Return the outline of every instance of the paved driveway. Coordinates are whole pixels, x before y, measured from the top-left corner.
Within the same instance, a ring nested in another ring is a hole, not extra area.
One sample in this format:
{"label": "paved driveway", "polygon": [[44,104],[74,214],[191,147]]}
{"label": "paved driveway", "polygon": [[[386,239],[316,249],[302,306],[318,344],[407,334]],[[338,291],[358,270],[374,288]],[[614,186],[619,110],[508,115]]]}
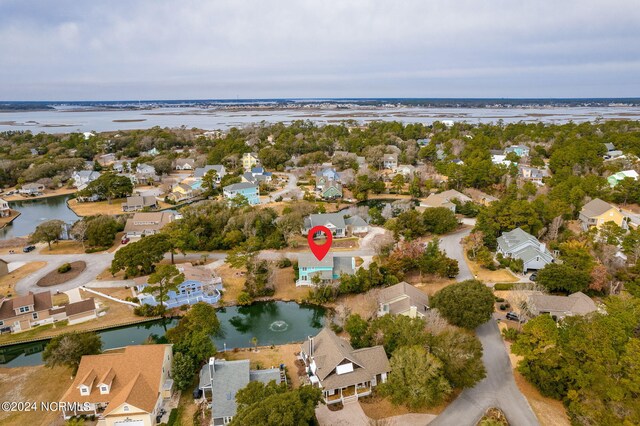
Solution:
{"label": "paved driveway", "polygon": [[466,227],[459,231],[439,237],[440,241],[440,248],[445,251],[448,257],[458,260],[459,270],[459,275],[456,277],[457,281],[462,281],[474,278],[464,258],[463,249],[461,242],[462,239],[468,236],[471,232],[472,227]]}
{"label": "paved driveway", "polygon": [[280,190],[274,192],[270,194],[270,199],[274,200],[280,196],[284,196],[287,195],[286,199],[290,199],[291,196],[295,195],[298,199],[302,198],[302,191],[298,188],[297,183],[298,179],[294,174],[290,173],[285,173],[288,177],[288,181],[284,188]]}

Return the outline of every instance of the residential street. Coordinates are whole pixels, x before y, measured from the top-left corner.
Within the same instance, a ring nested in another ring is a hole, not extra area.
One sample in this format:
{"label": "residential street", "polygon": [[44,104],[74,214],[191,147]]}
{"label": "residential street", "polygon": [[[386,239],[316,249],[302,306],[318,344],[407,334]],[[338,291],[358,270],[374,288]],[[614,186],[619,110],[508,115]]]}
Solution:
{"label": "residential street", "polygon": [[539,423],[529,404],[518,388],[514,380],[508,355],[497,325],[495,320],[491,320],[477,328],[476,333],[483,346],[483,360],[488,376],[473,388],[464,391],[429,425],[448,425],[473,426],[478,422],[488,408],[493,407],[500,408],[505,414],[510,424],[521,426],[538,425]]}
{"label": "residential street", "polygon": [[288,177],[288,181],[286,185],[283,189],[276,191],[270,194],[271,201],[274,200],[280,196],[284,196],[285,194],[290,193],[289,197],[285,198],[289,199],[291,195],[295,195],[298,199],[302,198],[302,191],[297,187],[297,183],[298,179],[294,174],[290,173],[285,173]]}
{"label": "residential street", "polygon": [[468,227],[459,231],[439,237],[440,241],[440,248],[444,250],[448,257],[458,260],[459,270],[459,275],[456,277],[457,281],[462,281],[474,278],[464,258],[463,249],[461,244],[461,240],[469,235],[471,231],[472,227]]}

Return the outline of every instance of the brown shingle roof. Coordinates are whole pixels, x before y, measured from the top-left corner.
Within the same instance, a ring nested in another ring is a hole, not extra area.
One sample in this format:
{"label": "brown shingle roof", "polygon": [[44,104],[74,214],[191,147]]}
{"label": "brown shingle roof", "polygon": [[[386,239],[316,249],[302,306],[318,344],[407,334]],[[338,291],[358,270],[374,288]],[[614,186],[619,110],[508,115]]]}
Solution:
{"label": "brown shingle roof", "polygon": [[[340,338],[331,330],[325,328],[313,338],[313,351],[312,355],[309,340],[302,344],[302,350],[313,358],[317,367],[316,374],[325,388],[331,389],[348,386],[370,380],[374,375],[390,371],[390,366],[383,347],[379,346],[354,350],[346,340]],[[335,368],[346,360],[352,362],[355,368],[352,372],[341,374],[335,374]]]}
{"label": "brown shingle roof", "polygon": [[[124,403],[131,405],[146,412],[151,412],[155,406],[162,385],[161,381],[163,374],[162,368],[166,349],[169,345],[139,345],[135,346],[127,346],[123,352],[83,356],[73,383],[62,397],[60,401],[69,402],[109,403],[104,413],[106,415]],[[90,394],[86,396],[80,394],[77,388],[92,370],[97,376],[107,378],[112,374],[112,382],[109,394],[101,395],[96,383],[90,390]]]}
{"label": "brown shingle roof", "polygon": [[11,299],[4,300],[0,305],[0,320],[4,320],[10,318],[12,318],[16,316],[14,309],[15,309],[21,306],[34,305],[34,310],[29,312],[37,312],[47,310],[53,307],[51,293],[48,291],[38,293],[34,294],[30,292],[26,295]]}
{"label": "brown shingle roof", "polygon": [[70,303],[65,306],[66,315],[69,316],[91,311],[96,309],[95,302],[93,298],[90,298],[77,302]]}

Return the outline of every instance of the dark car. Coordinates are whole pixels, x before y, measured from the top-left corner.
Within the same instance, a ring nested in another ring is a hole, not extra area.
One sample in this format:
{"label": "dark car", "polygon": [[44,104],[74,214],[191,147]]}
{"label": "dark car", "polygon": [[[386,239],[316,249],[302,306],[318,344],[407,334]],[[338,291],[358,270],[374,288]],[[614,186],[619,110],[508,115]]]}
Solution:
{"label": "dark car", "polygon": [[508,320],[519,321],[519,318],[517,314],[513,312],[508,312],[506,315],[506,317]]}
{"label": "dark car", "polygon": [[535,272],[531,274],[529,278],[532,281],[536,281],[537,279],[537,272]]}
{"label": "dark car", "polygon": [[36,249],[36,246],[34,245],[30,245],[23,248],[23,252],[28,253]]}
{"label": "dark car", "polygon": [[194,399],[200,399],[202,396],[202,389],[198,388],[196,388],[195,390],[194,388],[193,395]]}

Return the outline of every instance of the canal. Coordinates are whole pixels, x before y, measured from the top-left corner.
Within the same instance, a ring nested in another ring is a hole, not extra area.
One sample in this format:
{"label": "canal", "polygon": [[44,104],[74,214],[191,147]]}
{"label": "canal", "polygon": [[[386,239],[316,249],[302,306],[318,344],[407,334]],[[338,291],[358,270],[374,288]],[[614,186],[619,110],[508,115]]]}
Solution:
{"label": "canal", "polygon": [[0,239],[8,239],[18,237],[26,236],[33,232],[38,225],[43,222],[54,219],[59,219],[67,223],[73,223],[79,218],[68,206],[66,202],[70,197],[69,195],[62,195],[60,196],[50,197],[38,199],[28,199],[9,202],[9,207],[22,213],[13,222],[0,230]]}
{"label": "canal", "polygon": [[[300,304],[289,302],[269,301],[271,302],[259,302],[243,307],[228,307],[218,309],[217,315],[221,325],[221,333],[213,339],[218,351],[228,350],[238,347],[252,347],[251,338],[256,337],[259,345],[279,345],[303,340],[311,335],[315,335],[324,325],[325,308],[317,306]],[[154,321],[138,325],[133,325],[99,332],[102,339],[104,350],[143,343],[153,336],[162,337],[169,328],[175,327],[177,319]],[[48,341],[37,342],[0,348],[0,367],[30,366],[42,364],[42,352]]]}

